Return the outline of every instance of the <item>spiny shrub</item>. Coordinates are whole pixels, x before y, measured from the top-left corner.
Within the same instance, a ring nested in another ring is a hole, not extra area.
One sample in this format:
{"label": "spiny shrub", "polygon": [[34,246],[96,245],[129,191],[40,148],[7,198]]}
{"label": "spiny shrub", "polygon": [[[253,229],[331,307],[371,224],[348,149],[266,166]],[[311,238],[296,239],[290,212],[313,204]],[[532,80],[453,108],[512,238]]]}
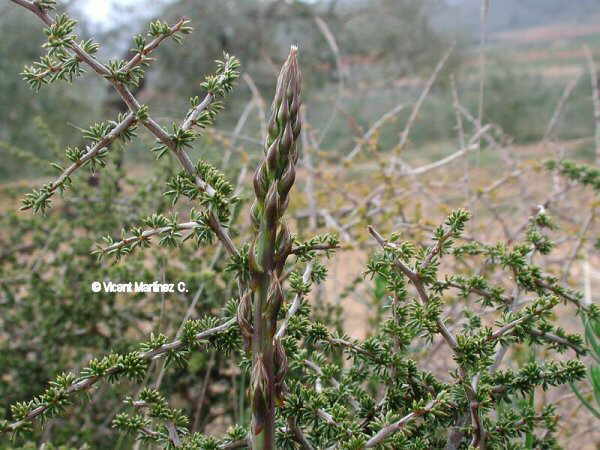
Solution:
{"label": "spiny shrub", "polygon": [[[321,257],[339,248],[338,238],[327,233],[299,242],[285,219],[296,176],[301,128],[301,77],[297,48],[293,47],[278,76],[263,157],[253,177],[254,200],[250,211],[251,228],[243,233],[236,221],[239,198],[225,175],[204,161],[193,162],[187,152],[223,107],[219,99],[230,92],[239,74],[239,61],[227,54],[201,86],[207,92],[203,98],[193,98],[185,118],[166,129],[152,118],[151,111],[135,99],[129,87],[138,85],[152,59],[150,55],[166,38],[179,39],[192,30],[184,19],[171,26],[158,21],[152,23],[147,37],[137,35],[131,60],[102,63],[94,56],[99,46],[92,41],[79,42],[75,34],[75,21],[66,15],[52,16],[53,0],[11,0],[38,16],[45,24],[47,55],[23,72],[24,79],[36,90],[53,81],[74,81],[87,67],[112,84],[130,111],[116,120],[98,123],[86,131],[87,147],[66,149],[66,162],[53,164],[59,177],[26,195],[22,209],[45,214],[57,192],[76,191],[75,175],[84,166],[101,171],[117,140],[133,140],[137,129],[145,128],[156,137],[156,157],[173,156],[182,168],[163,185],[172,208],[192,204],[185,221],[159,211],[116,237],[111,234],[92,250],[104,263],[115,267],[155,243],[183,250],[189,238],[198,246],[220,246],[227,254],[216,253],[236,287],[222,296],[222,313],[184,321],[175,337],[153,332],[138,346],[95,356],[76,372],[66,368],[31,400],[14,403],[0,426],[1,433],[19,440],[34,430],[34,424],[69,414],[77,397],[99,386],[136,385],[123,400],[122,409],[107,419],[114,429],[155,447],[196,449],[243,448],[262,449],[475,448],[554,448],[558,418],[552,405],[536,406],[535,389],[546,389],[583,379],[586,369],[578,357],[586,353],[581,336],[566,332],[554,324],[556,306],[566,302],[579,314],[597,320],[598,308],[582,304],[580,295],[561,285],[559,281],[534,263],[535,254],[548,254],[554,246],[544,231],[553,223],[542,210],[531,218],[524,242],[491,244],[462,239],[470,213],[459,208],[433,231],[430,245],[420,246],[402,240],[398,233],[385,238],[372,227],[368,230],[380,249],[367,264],[364,276],[377,278],[388,308],[376,332],[362,341],[330,329],[306,300],[313,286],[325,279],[328,273]],[[239,359],[239,367],[250,379],[247,387],[249,427],[241,416],[222,437],[191,431],[192,418],[172,398],[146,382],[156,361],[164,361],[163,370],[185,366],[204,351]],[[441,336],[454,368],[442,377],[421,369],[415,350],[427,352],[437,336]],[[571,352],[575,358],[533,358],[520,368],[500,368],[507,349],[516,346],[545,348],[549,354]],[[446,259],[477,259],[490,272],[502,273],[513,289],[497,285],[477,273],[446,273],[442,265]],[[458,328],[444,318],[444,301],[451,296],[474,298],[477,302],[464,312],[468,320]],[[74,330],[64,329],[65,339]]]}

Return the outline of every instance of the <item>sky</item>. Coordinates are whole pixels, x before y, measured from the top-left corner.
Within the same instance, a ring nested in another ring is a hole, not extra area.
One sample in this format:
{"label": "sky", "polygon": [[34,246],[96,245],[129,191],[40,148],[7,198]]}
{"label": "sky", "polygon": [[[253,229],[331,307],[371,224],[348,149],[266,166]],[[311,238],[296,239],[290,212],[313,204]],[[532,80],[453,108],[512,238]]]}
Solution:
{"label": "sky", "polygon": [[151,5],[157,3],[156,0],[78,0],[75,6],[79,9],[96,25],[100,26],[110,22],[109,19],[118,19],[120,13],[119,6],[127,6],[136,5],[145,6],[141,9],[151,16],[153,8],[148,8],[148,5],[142,5],[147,2]]}
{"label": "sky", "polygon": [[[109,19],[119,14],[118,6],[128,6],[137,4],[140,5],[156,3],[156,0],[78,0],[77,7],[82,10],[95,25],[100,26],[109,22]],[[464,0],[445,0],[451,4],[459,4]],[[152,13],[152,8],[147,8],[147,5],[144,6],[150,16]],[[307,0],[310,1],[317,1],[315,0]]]}
{"label": "sky", "polygon": [[90,18],[92,20],[97,23],[100,22],[105,22],[109,18],[112,5],[112,1],[108,0],[86,0],[86,3],[83,7],[86,13]]}

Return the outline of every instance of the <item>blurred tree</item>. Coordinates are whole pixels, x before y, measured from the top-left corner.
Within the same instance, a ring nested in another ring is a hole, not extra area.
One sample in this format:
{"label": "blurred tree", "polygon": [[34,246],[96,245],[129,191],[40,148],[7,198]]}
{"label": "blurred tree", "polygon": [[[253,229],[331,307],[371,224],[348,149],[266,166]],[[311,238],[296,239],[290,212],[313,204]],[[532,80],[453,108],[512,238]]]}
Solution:
{"label": "blurred tree", "polygon": [[0,14],[0,28],[3,32],[3,38],[0,42],[0,90],[2,97],[0,104],[0,144],[1,154],[10,156],[4,159],[0,171],[0,179],[15,173],[15,168],[19,166],[19,175],[24,176],[26,168],[19,159],[11,156],[25,148],[39,158],[52,156],[50,147],[41,143],[40,127],[33,124],[37,117],[44,117],[44,121],[57,137],[66,139],[79,132],[72,125],[85,126],[84,120],[92,105],[98,102],[98,95],[80,95],[81,88],[67,90],[64,85],[58,84],[43,90],[37,96],[26,84],[12,75],[22,71],[24,67],[41,55],[40,45],[44,38],[35,19],[23,11],[11,7]]}
{"label": "blurred tree", "polygon": [[[579,0],[573,3],[562,0],[504,0],[500,1],[492,1],[488,21],[488,28],[490,32],[560,23],[586,22],[596,17],[600,10],[600,3],[596,0]],[[479,26],[479,14],[473,12],[478,10],[481,0],[463,0],[458,2],[454,2],[456,10],[460,17],[459,21],[477,34]]]}
{"label": "blurred tree", "polygon": [[351,8],[345,16],[342,31],[342,40],[352,55],[386,60],[393,63],[394,68],[400,76],[404,76],[417,73],[434,65],[449,44],[444,42],[444,38],[431,25],[431,9],[438,4],[438,0],[375,0],[368,2],[359,2],[360,8]]}
{"label": "blurred tree", "polygon": [[[340,57],[343,65],[359,64],[368,65],[382,61],[393,65],[395,76],[401,76],[432,67],[446,48],[443,37],[430,25],[430,8],[440,2],[436,0],[384,0],[362,1],[349,0],[309,2],[297,0],[249,0],[242,2],[231,0],[207,0],[201,3],[179,0],[174,4],[168,5],[162,15],[171,21],[180,16],[189,17],[200,32],[197,37],[186,41],[178,51],[161,54],[161,67],[169,71],[169,77],[158,76],[160,87],[172,88],[191,96],[198,87],[189,81],[200,80],[212,63],[224,51],[239,55],[246,71],[250,73],[260,88],[272,88],[273,74],[292,43],[298,43],[302,49],[306,90],[338,79],[336,58]],[[340,50],[341,55],[335,55],[315,20],[318,15],[325,21]],[[178,66],[176,75],[168,69]]]}

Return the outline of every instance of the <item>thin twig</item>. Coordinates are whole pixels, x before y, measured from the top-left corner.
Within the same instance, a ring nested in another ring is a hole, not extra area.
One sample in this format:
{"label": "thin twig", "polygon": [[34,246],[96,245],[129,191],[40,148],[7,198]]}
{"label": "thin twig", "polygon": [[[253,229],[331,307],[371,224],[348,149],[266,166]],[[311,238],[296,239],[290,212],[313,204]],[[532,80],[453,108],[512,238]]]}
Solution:
{"label": "thin twig", "polygon": [[488,131],[489,125],[480,129],[471,139],[471,141],[468,146],[463,147],[460,149],[444,158],[438,160],[432,163],[428,164],[412,169],[407,172],[407,175],[421,175],[432,170],[437,169],[444,166],[458,158],[478,148],[476,142],[482,135]]}
{"label": "thin twig", "polygon": [[135,114],[129,113],[122,121],[101,139],[97,142],[80,158],[63,171],[57,179],[51,183],[49,193],[54,192],[64,184],[76,170],[83,166],[99,154],[103,150],[109,147],[117,138],[131,127],[137,120]]}
{"label": "thin twig", "polygon": [[307,450],[313,450],[314,447],[312,446],[298,425],[295,417],[288,417],[287,421],[289,429],[291,430],[297,443],[301,446],[302,449]]}
{"label": "thin twig", "polygon": [[[181,348],[185,343],[178,339],[152,350],[145,352],[141,352],[137,355],[144,360],[153,360],[169,352]],[[233,327],[237,322],[235,317],[218,326],[201,332],[195,335],[196,341],[201,341],[226,331]],[[65,390],[65,394],[68,395],[85,390],[104,378],[96,375],[92,377],[81,379],[73,383]],[[30,411],[25,418],[16,422],[9,424],[7,428],[11,430],[16,430],[24,424],[31,421],[46,411],[46,410],[53,405],[45,404],[37,407]],[[105,376],[115,375],[121,371],[122,367],[116,366],[106,370]]]}
{"label": "thin twig", "polygon": [[132,236],[117,242],[111,245],[101,249],[102,253],[106,253],[133,244],[144,241],[148,241],[151,237],[165,233],[174,231],[187,230],[193,230],[202,226],[196,222],[184,222],[186,223],[181,223],[174,226],[168,226],[145,230],[140,236]]}
{"label": "thin twig", "polygon": [[333,112],[329,115],[329,119],[325,126],[322,130],[318,139],[318,143],[321,144],[324,140],[335,119],[341,100],[344,89],[344,85],[345,73],[343,69],[340,50],[334,35],[326,23],[322,18],[315,16],[314,19],[317,26],[327,42],[335,58],[338,77],[338,84],[336,97],[333,108]]}
{"label": "thin twig", "polygon": [[[275,339],[278,340],[282,338],[285,334],[289,325],[289,322],[298,310],[300,308],[303,298],[300,294],[296,294],[293,301],[288,310],[285,317],[282,322],[275,336]],[[304,283],[307,283],[310,278],[312,271],[313,267],[313,263],[311,261],[306,267],[302,279]]]}
{"label": "thin twig", "polygon": [[245,73],[241,76],[248,86],[254,98],[258,108],[259,114],[259,118],[261,129],[261,133],[262,141],[265,142],[267,138],[267,121],[266,104],[252,77],[247,73]]}
{"label": "thin twig", "polygon": [[592,97],[594,109],[595,131],[596,161],[598,165],[600,162],[600,90],[598,86],[598,75],[593,56],[589,46],[585,45],[584,50],[588,64],[592,88]]}
{"label": "thin twig", "polygon": [[184,25],[189,21],[182,17],[179,21],[170,27],[170,34],[162,34],[154,39],[144,47],[142,51],[136,53],[120,71],[122,73],[126,73],[143,62],[148,59],[148,55],[153,51],[166,39],[179,31],[183,25]]}
{"label": "thin twig", "polygon": [[[186,172],[193,177],[198,187],[210,196],[214,196],[216,192],[211,186],[199,177],[191,160],[185,150],[177,147],[168,134],[158,123],[148,116],[143,122],[145,126],[158,140],[169,148],[175,155]],[[110,70],[75,43],[68,43],[68,47],[78,58],[89,66],[100,76],[108,79],[132,113],[135,117],[141,106],[137,100],[125,85],[111,78]],[[215,215],[211,210],[208,223],[215,234],[231,255],[238,256],[239,253],[227,231],[220,223]],[[213,94],[208,93],[200,104],[189,112],[181,127],[184,130],[189,130],[194,124],[197,118],[214,100]],[[55,22],[45,11],[37,7],[34,3],[27,0],[10,0],[31,11],[43,22],[49,27]]]}
{"label": "thin twig", "polygon": [[423,408],[410,413],[398,421],[384,427],[374,436],[367,441],[364,448],[370,448],[375,447],[381,443],[391,435],[401,430],[408,423],[430,412],[440,401],[440,395],[437,398],[431,401]]}
{"label": "thin twig", "polygon": [[566,281],[570,273],[571,269],[573,263],[577,257],[585,241],[586,236],[591,226],[595,219],[596,213],[596,209],[592,208],[579,232],[576,245],[575,245],[571,254],[563,268],[563,274],[562,278],[563,282]]}
{"label": "thin twig", "polygon": [[398,104],[393,108],[385,113],[377,120],[373,124],[362,137],[357,143],[351,152],[343,159],[343,163],[346,164],[350,162],[362,149],[365,143],[385,124],[400,113],[406,106],[405,104]]}
{"label": "thin twig", "polygon": [[571,80],[566,84],[560,99],[554,111],[551,119],[544,134],[542,141],[546,141],[550,139],[557,125],[566,104],[582,76],[583,72],[581,71],[577,73],[576,77]]}
{"label": "thin twig", "polygon": [[479,89],[478,112],[478,123],[481,128],[483,122],[484,106],[485,81],[486,77],[486,55],[485,51],[488,13],[490,8],[491,0],[481,0],[480,21],[480,36],[479,59]]}
{"label": "thin twig", "polygon": [[[479,415],[479,404],[476,391],[471,385],[468,379],[467,371],[459,363],[458,367],[459,375],[463,382],[466,396],[469,401],[472,425],[474,429],[473,437],[471,445],[475,447],[481,446],[485,448],[485,439],[486,433]],[[409,268],[396,257],[393,262],[399,269],[411,282],[415,288],[422,303],[426,305],[430,300],[422,280],[417,273]],[[440,317],[437,317],[436,322],[438,330],[453,352],[457,352],[458,344],[456,339],[445,325]],[[423,264],[424,267],[431,263],[434,257],[439,251],[444,242],[451,235],[447,234],[437,241],[436,245],[430,248]],[[371,226],[368,227],[370,233],[383,248],[388,247],[394,247],[393,243],[389,243]]]}
{"label": "thin twig", "polygon": [[451,54],[454,51],[455,45],[454,43],[447,51],[440,60],[427,82],[412,110],[407,123],[403,131],[400,136],[400,140],[396,148],[396,153],[400,153],[405,147],[412,127],[417,118],[423,104],[429,93],[439,74],[442,70]]}

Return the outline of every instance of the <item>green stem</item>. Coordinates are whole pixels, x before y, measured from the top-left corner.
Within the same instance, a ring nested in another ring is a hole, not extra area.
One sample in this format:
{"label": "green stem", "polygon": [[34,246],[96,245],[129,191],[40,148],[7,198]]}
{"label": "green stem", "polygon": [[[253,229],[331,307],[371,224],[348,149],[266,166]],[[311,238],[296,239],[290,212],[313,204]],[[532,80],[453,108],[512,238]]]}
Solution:
{"label": "green stem", "polygon": [[[529,450],[533,450],[534,440],[534,435],[532,429],[526,432],[525,448]],[[535,408],[535,389],[533,389],[529,395],[528,400],[530,408]],[[536,362],[536,351],[535,347],[532,347],[529,354],[529,362]]]}
{"label": "green stem", "polygon": [[[298,156],[295,146],[302,126],[299,114],[301,77],[296,58],[297,49],[292,47],[288,58],[283,66],[278,79],[269,128],[269,136],[265,148],[265,158],[254,174],[254,187],[256,198],[251,214],[256,234],[249,252],[249,265],[252,276],[251,289],[252,295],[243,298],[238,309],[238,317],[244,333],[246,346],[252,349],[251,397],[252,411],[251,437],[253,450],[270,450],[274,448],[275,434],[275,411],[276,399],[281,399],[283,378],[287,370],[287,359],[280,341],[274,339],[278,315],[284,296],[279,278],[292,247],[292,238],[282,218],[287,206],[288,196],[295,179],[295,166]],[[253,302],[250,308],[250,297]]]}
{"label": "green stem", "polygon": [[569,383],[569,384],[571,388],[577,397],[580,401],[596,418],[600,419],[600,411],[599,411],[583,396],[574,383]]}
{"label": "green stem", "polygon": [[252,342],[253,367],[263,363],[266,377],[265,389],[262,393],[262,398],[258,398],[254,394],[252,400],[252,450],[270,450],[274,449],[275,425],[275,406],[273,350],[273,341],[269,331],[270,322],[267,312],[267,301],[269,281],[269,275],[261,276],[255,293],[254,316],[254,334]]}

